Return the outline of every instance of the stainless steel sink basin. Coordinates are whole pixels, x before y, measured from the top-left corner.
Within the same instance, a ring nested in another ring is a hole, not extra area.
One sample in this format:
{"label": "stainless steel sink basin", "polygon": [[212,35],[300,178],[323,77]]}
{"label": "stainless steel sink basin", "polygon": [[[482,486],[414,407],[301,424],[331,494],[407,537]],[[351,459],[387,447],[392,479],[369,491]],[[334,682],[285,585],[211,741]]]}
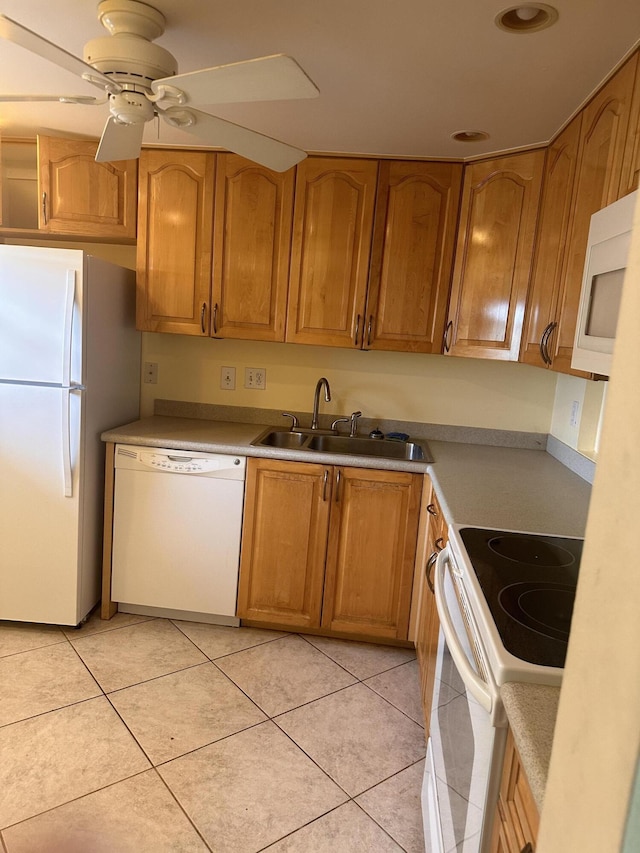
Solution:
{"label": "stainless steel sink basin", "polygon": [[364,437],[353,437],[307,431],[278,430],[270,428],[266,430],[251,443],[255,446],[294,450],[302,450],[335,454],[362,456],[410,461],[432,462],[425,445],[414,442],[407,442],[382,439],[372,439]]}
{"label": "stainless steel sink basin", "polygon": [[275,447],[283,449],[300,449],[308,440],[310,436],[300,432],[292,431],[270,430],[258,437],[252,444],[259,446],[266,446]]}
{"label": "stainless steel sink basin", "polygon": [[355,455],[361,455],[412,461],[425,461],[425,455],[422,447],[416,443],[381,439],[371,439],[364,437],[354,437],[331,435],[320,435],[311,437],[307,446],[311,450],[322,452]]}

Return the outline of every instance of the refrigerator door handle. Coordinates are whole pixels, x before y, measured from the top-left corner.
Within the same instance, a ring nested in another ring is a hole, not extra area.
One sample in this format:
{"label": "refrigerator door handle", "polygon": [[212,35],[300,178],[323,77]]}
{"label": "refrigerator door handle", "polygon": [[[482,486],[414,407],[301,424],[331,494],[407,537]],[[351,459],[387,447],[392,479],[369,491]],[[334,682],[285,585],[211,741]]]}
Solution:
{"label": "refrigerator door handle", "polygon": [[63,488],[65,497],[73,497],[72,469],[71,462],[71,427],[70,420],[71,388],[62,389],[63,396],[62,407],[62,451],[63,473]]}
{"label": "refrigerator door handle", "polygon": [[68,268],[66,276],[66,289],[65,302],[64,325],[62,344],[63,348],[62,357],[62,385],[68,387],[71,383],[72,330],[73,324],[73,310],[75,298],[75,270]]}

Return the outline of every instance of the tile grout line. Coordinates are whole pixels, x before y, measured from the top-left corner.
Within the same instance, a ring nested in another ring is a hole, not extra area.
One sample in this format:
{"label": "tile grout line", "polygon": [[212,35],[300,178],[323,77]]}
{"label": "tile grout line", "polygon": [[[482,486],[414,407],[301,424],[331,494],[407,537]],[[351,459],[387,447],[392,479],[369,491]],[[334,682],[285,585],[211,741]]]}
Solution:
{"label": "tile grout line", "polygon": [[354,799],[353,801],[357,808],[358,808],[384,832],[403,852],[403,853],[407,853],[407,850],[379,821],[371,815]]}
{"label": "tile grout line", "polygon": [[197,826],[179,800],[177,796],[160,773],[158,771],[157,767],[153,766],[153,771],[183,813],[194,830],[201,839],[207,850],[211,851],[211,853],[215,853],[215,852],[208,843],[200,831]]}
{"label": "tile grout line", "polygon": [[155,768],[149,767],[135,773],[122,779],[114,781],[93,790],[67,800],[21,820],[15,822],[4,827],[0,830],[0,835],[2,835],[8,830],[52,812],[97,793],[134,778],[148,772]]}

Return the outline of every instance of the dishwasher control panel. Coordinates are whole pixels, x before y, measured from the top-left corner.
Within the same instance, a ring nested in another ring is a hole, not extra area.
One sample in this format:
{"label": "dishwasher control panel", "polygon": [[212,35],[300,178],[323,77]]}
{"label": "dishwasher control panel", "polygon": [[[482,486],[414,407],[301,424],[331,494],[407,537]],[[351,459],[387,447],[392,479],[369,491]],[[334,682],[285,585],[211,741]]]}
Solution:
{"label": "dishwasher control panel", "polygon": [[165,448],[151,448],[143,446],[116,445],[115,467],[122,469],[155,471],[163,473],[172,473],[211,476],[228,479],[244,479],[247,460],[243,457],[209,453],[184,451]]}
{"label": "dishwasher control panel", "polygon": [[183,473],[201,473],[218,469],[219,465],[216,460],[212,460],[190,457],[168,456],[156,453],[142,454],[141,461],[159,470]]}

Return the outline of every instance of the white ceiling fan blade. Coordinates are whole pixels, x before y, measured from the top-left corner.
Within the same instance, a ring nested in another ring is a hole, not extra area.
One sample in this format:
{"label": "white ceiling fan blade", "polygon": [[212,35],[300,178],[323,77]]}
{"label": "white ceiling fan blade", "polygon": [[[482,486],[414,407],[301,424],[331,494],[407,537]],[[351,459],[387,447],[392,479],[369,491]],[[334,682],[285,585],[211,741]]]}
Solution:
{"label": "white ceiling fan blade", "polygon": [[0,37],[10,41],[71,72],[83,78],[88,82],[101,88],[107,86],[110,90],[115,89],[120,91],[121,87],[113,82],[107,77],[79,58],[30,30],[8,17],[0,14]]}
{"label": "white ceiling fan blade", "polygon": [[58,96],[48,95],[6,95],[0,94],[0,102],[58,102],[71,104],[94,105],[100,105],[106,103],[107,97],[101,99],[91,96],[80,96],[62,95]]}
{"label": "white ceiling fan blade", "polygon": [[144,126],[144,122],[137,124],[126,124],[117,122],[114,117],[110,115],[105,125],[95,158],[96,162],[110,162],[122,160],[136,159],[140,155]]}
{"label": "white ceiling fan blade", "polygon": [[279,54],[215,67],[156,80],[150,85],[156,95],[164,86],[178,89],[186,95],[186,103],[202,105],[269,100],[301,99],[317,97],[320,91],[293,58]]}
{"label": "white ceiling fan blade", "polygon": [[195,135],[212,147],[221,147],[229,150],[277,172],[284,172],[306,157],[306,152],[236,124],[194,109],[171,108],[159,114],[171,125]]}

